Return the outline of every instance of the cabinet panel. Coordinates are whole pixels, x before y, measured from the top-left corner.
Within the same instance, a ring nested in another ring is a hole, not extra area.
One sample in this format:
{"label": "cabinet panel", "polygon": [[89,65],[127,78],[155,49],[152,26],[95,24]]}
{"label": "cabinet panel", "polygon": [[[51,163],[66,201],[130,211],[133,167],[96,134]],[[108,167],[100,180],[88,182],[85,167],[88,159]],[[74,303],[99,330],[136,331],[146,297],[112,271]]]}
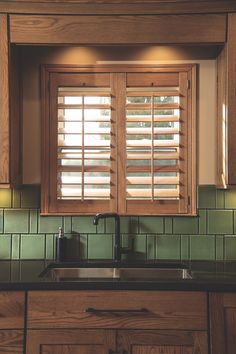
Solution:
{"label": "cabinet panel", "polygon": [[236,331],[236,293],[214,293],[210,295],[210,329],[211,341],[212,349],[211,354],[217,354],[221,353],[228,354],[234,354],[236,346],[236,339],[235,335]]}
{"label": "cabinet panel", "polygon": [[118,331],[118,347],[121,351],[130,353],[131,354],[192,354],[196,353],[201,354],[208,354],[208,341],[206,332],[182,331],[129,331]]}
{"label": "cabinet panel", "polygon": [[[29,328],[80,328],[108,328],[163,329],[197,329],[199,330],[207,328],[207,310],[206,293],[194,292],[154,291],[150,292],[144,291],[69,291],[35,291],[29,293],[28,300],[28,324]],[[99,312],[88,312],[88,308],[93,308]],[[119,310],[119,313],[111,310]],[[144,309],[147,311],[143,311],[137,311]]]}
{"label": "cabinet panel", "polygon": [[23,331],[11,330],[0,330],[0,354],[7,354],[5,353],[12,354],[23,354]]}
{"label": "cabinet panel", "polygon": [[115,350],[115,335],[113,331],[105,330],[107,331],[99,330],[72,330],[32,330],[28,331],[27,340],[27,348],[26,353],[29,354],[98,354],[108,354],[109,350]]}

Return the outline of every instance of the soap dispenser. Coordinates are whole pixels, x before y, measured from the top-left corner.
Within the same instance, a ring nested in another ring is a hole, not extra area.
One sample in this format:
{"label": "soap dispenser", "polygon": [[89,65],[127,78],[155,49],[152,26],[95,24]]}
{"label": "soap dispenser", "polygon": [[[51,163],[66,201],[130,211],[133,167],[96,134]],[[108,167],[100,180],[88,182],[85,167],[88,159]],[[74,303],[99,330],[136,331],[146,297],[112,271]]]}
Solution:
{"label": "soap dispenser", "polygon": [[62,227],[59,227],[58,236],[57,234],[56,241],[56,262],[62,262],[66,260],[66,242],[67,240],[64,234],[64,232]]}

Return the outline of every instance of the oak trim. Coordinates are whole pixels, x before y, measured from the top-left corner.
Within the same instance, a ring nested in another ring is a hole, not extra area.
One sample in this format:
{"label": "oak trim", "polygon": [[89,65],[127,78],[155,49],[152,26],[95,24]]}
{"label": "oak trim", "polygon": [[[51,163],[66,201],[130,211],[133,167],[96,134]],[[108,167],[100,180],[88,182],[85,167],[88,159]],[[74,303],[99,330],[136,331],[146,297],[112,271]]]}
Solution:
{"label": "oak trim", "polygon": [[11,43],[37,44],[84,44],[88,45],[125,44],[185,44],[224,43],[226,40],[226,16],[223,14],[215,15],[182,15],[176,16],[172,15],[164,16],[153,15],[145,16],[135,15],[123,16],[119,15],[113,16],[73,16],[47,15],[43,16],[37,15],[10,15],[10,39]]}
{"label": "oak trim", "polygon": [[130,1],[121,0],[119,2],[115,0],[103,1],[102,2],[97,0],[91,1],[78,0],[76,1],[49,1],[45,0],[41,1],[20,0],[0,1],[0,12],[4,13],[21,14],[44,14],[93,15],[91,14],[100,15],[124,15],[126,14],[133,15],[176,14],[191,14],[196,13],[200,14],[217,13],[221,13],[236,12],[236,4],[234,0],[219,0],[185,1],[181,0],[169,1],[150,0],[145,2],[128,0]]}
{"label": "oak trim", "polygon": [[236,126],[235,122],[236,102],[235,98],[236,96],[236,47],[235,43],[236,33],[236,14],[229,14],[228,19],[228,37],[227,50],[228,54],[227,67],[228,89],[228,106],[228,148],[228,181],[229,185],[236,185],[236,168],[235,170],[236,162],[236,143],[235,145],[236,137]]}
{"label": "oak trim", "polygon": [[10,163],[9,159],[10,153],[10,138],[9,115],[9,74],[8,70],[9,62],[9,57],[8,34],[8,19],[7,15],[0,14],[0,31],[1,35],[0,46],[0,76],[1,80],[0,91],[0,127],[1,125],[0,134],[0,144],[1,148],[0,159],[0,184],[6,184],[10,183]]}

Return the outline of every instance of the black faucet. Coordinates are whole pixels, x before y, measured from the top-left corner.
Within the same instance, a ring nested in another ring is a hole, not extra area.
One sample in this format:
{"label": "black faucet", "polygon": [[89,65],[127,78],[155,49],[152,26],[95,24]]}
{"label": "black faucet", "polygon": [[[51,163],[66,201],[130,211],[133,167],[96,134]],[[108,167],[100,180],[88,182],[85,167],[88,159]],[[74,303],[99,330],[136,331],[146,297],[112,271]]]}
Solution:
{"label": "black faucet", "polygon": [[121,261],[121,255],[122,251],[121,246],[120,224],[120,216],[116,213],[99,213],[95,215],[93,222],[94,225],[98,225],[98,223],[99,219],[110,218],[115,218],[115,235],[114,254],[114,260],[117,262]]}

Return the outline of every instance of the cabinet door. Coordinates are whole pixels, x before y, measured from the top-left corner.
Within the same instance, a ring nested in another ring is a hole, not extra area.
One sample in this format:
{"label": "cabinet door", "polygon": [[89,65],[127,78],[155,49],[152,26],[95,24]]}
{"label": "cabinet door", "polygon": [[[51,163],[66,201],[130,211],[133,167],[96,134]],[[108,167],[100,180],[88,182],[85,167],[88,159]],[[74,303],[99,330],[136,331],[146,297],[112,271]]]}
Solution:
{"label": "cabinet door", "polygon": [[171,330],[167,331],[149,330],[130,330],[126,331],[118,331],[118,345],[119,353],[126,354],[196,354],[194,353],[203,354],[208,354],[208,349],[207,332],[199,331],[175,331]]}
{"label": "cabinet door", "polygon": [[107,330],[72,330],[74,329],[66,330],[61,330],[29,330],[27,337],[27,346],[26,353],[29,354],[107,354],[111,351],[115,351],[115,332]]}
{"label": "cabinet door", "polygon": [[221,353],[228,354],[235,354],[236,342],[236,293],[211,293],[210,296],[210,330],[211,332],[212,354],[217,354]]}

